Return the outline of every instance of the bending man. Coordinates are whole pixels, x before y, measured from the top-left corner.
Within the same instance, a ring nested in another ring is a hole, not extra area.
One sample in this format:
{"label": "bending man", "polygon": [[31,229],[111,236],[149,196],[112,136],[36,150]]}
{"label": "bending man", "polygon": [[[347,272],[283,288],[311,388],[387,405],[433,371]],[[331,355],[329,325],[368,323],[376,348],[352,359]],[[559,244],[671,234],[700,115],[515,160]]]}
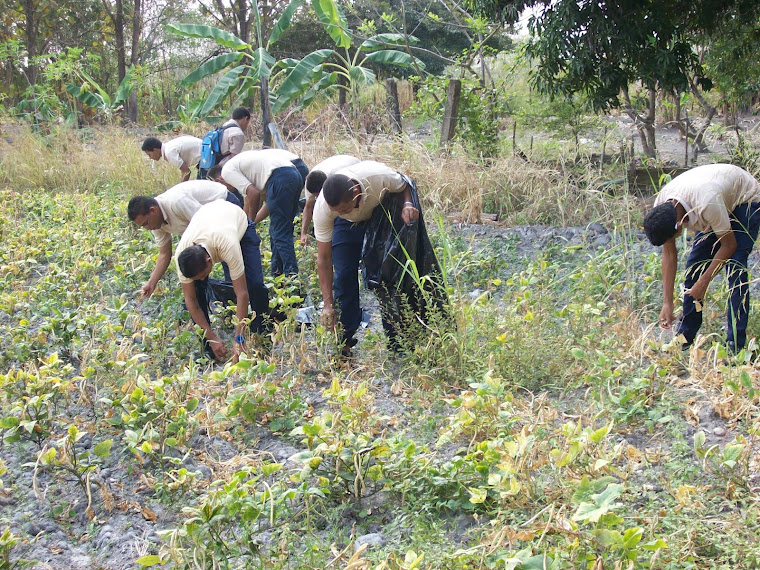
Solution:
{"label": "bending man", "polygon": [[745,346],[749,307],[747,259],[754,246],[760,227],[760,191],[757,180],[744,170],[736,166],[725,164],[699,166],[682,174],[663,187],[655,199],[655,206],[645,217],[644,226],[647,237],[654,246],[663,245],[662,258],[663,305],[659,318],[660,327],[669,329],[674,319],[673,311],[674,284],[677,267],[677,254],[676,239],[685,227],[696,231],[686,267],[683,313],[677,327],[677,334],[684,334],[687,348],[692,344],[702,323],[702,304],[710,282],[725,265],[729,288],[727,343],[730,350],[737,351]]}
{"label": "bending man", "polygon": [[127,211],[129,219],[139,226],[152,231],[159,249],[156,265],[148,280],[143,286],[141,292],[146,299],[152,295],[157,284],[169,266],[172,254],[172,235],[182,235],[194,215],[202,205],[218,200],[226,200],[240,206],[238,200],[229,192],[225,186],[216,182],[204,180],[181,182],[153,198],[146,196],[134,196],[128,203]]}
{"label": "bending man", "polygon": [[179,277],[186,305],[194,322],[203,329],[207,348],[211,350],[214,357],[220,360],[229,354],[223,340],[211,329],[207,301],[208,277],[217,261],[228,265],[237,304],[237,320],[233,350],[235,361],[245,349],[245,319],[249,317],[248,304],[255,314],[250,329],[257,334],[263,333],[263,316],[268,312],[268,295],[263,279],[259,246],[260,240],[255,230],[255,225],[240,208],[228,202],[219,200],[202,206],[193,217],[177,247],[176,256]]}

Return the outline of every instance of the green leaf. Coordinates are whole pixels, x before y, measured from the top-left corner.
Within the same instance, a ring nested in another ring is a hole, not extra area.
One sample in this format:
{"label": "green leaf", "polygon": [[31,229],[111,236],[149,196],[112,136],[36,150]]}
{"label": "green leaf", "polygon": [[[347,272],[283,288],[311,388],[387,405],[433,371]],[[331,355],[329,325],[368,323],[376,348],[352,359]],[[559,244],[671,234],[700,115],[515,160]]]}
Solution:
{"label": "green leaf", "polygon": [[347,20],[340,7],[334,0],[312,0],[312,6],[327,32],[338,48],[348,49],[351,45],[351,37],[346,31],[348,28]]}
{"label": "green leaf", "polygon": [[1,419],[0,422],[0,428],[5,429],[11,429],[17,427],[19,424],[19,419],[14,416],[9,416]]}
{"label": "green leaf", "polygon": [[109,439],[110,440],[105,440],[101,442],[94,446],[93,451],[97,457],[104,458],[109,457],[113,441]]}
{"label": "green leaf", "polygon": [[615,501],[623,493],[623,486],[615,483],[610,483],[602,493],[591,495],[592,502],[582,502],[571,519],[574,521],[581,521],[598,522],[600,517],[610,511]]}
{"label": "green leaf", "polygon": [[133,76],[134,66],[130,66],[118,87],[112,105],[117,106],[125,102],[128,98],[133,88],[132,82]]}
{"label": "green leaf", "polygon": [[251,71],[250,75],[253,79],[258,80],[261,78],[268,78],[271,73],[271,68],[275,63],[275,59],[263,48],[258,48],[252,55],[252,61],[250,65]]}
{"label": "green leaf", "polygon": [[292,0],[288,6],[285,9],[275,24],[271,32],[267,46],[267,48],[276,42],[284,31],[290,26],[293,14],[302,6],[304,0]]}
{"label": "green leaf", "polygon": [[349,76],[352,82],[353,82],[360,86],[368,86],[374,84],[376,77],[374,72],[370,69],[359,66],[352,66],[349,70]]}
{"label": "green leaf", "polygon": [[193,398],[189,399],[185,407],[188,413],[189,412],[193,412],[197,407],[199,402],[198,398]]}
{"label": "green leaf", "polygon": [[423,62],[418,59],[413,57],[406,53],[396,50],[381,50],[367,54],[366,59],[375,63],[392,65],[405,68],[412,67],[416,64],[420,69],[424,69],[425,66]]}
{"label": "green leaf", "polygon": [[275,93],[275,103],[272,107],[272,112],[276,113],[292,104],[302,95],[322,76],[321,64],[335,52],[329,49],[322,49],[311,53],[306,56],[293,68]]}
{"label": "green leaf", "polygon": [[165,441],[166,446],[171,447],[175,447],[179,444],[177,438],[173,437],[167,437]]}
{"label": "green leaf", "polygon": [[217,84],[201,107],[197,112],[197,118],[203,118],[209,114],[224,101],[227,96],[233,91],[237,84],[239,78],[246,66],[241,65],[234,68],[225,75]]}
{"label": "green leaf", "polygon": [[251,46],[233,34],[221,29],[209,26],[196,24],[166,24],[166,30],[170,33],[186,37],[205,39],[210,39],[214,41],[218,44],[231,49],[242,50]]}
{"label": "green leaf", "polygon": [[181,84],[186,86],[195,83],[208,76],[216,73],[227,67],[231,64],[240,61],[243,57],[242,52],[229,52],[217,56],[208,60],[182,79]]}
{"label": "green leaf", "polygon": [[104,110],[106,107],[104,99],[99,95],[86,91],[83,92],[78,85],[70,84],[66,86],[66,91],[84,104],[92,108],[100,110]]}
{"label": "green leaf", "polygon": [[319,425],[304,424],[302,427],[303,433],[309,436],[314,436],[319,434],[322,430],[321,426]]}
{"label": "green leaf", "polygon": [[406,38],[408,37],[408,43],[411,45],[419,43],[419,39],[413,36],[405,36],[404,34],[392,33],[384,33],[382,34],[378,34],[366,40],[361,44],[360,49],[366,51],[372,51],[389,47],[390,46],[405,46],[407,43]]}
{"label": "green leaf", "polygon": [[157,555],[148,555],[137,559],[136,562],[142,566],[146,567],[153,566],[159,564],[163,564],[162,559]]}
{"label": "green leaf", "polygon": [[275,463],[267,464],[261,466],[261,471],[263,475],[268,476],[280,470],[283,464]]}
{"label": "green leaf", "polygon": [[621,534],[617,531],[608,529],[597,529],[591,532],[592,534],[600,546],[607,548],[617,546],[621,546],[623,541]]}

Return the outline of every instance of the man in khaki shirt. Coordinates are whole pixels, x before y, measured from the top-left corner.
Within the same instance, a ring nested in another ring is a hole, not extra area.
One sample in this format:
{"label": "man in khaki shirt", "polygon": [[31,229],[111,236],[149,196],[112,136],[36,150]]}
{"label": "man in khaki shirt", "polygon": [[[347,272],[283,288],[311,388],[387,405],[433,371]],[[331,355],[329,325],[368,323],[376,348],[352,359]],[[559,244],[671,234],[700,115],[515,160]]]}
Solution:
{"label": "man in khaki shirt", "polygon": [[674,286],[677,263],[676,239],[684,228],[696,231],[687,261],[682,315],[675,333],[684,335],[686,348],[692,344],[702,323],[702,306],[708,286],[720,269],[725,267],[730,293],[727,314],[727,343],[731,351],[741,350],[745,346],[749,307],[747,259],[754,246],[760,227],[760,191],[757,180],[745,170],[729,164],[713,164],[694,168],[676,177],[662,188],[655,201],[655,207],[645,216],[644,227],[648,238],[654,246],[663,246],[662,259],[663,305],[659,319],[661,328],[669,329],[674,319],[673,308]]}
{"label": "man in khaki shirt", "polygon": [[153,198],[146,196],[134,196],[128,203],[127,212],[130,220],[153,233],[159,248],[159,253],[156,265],[148,281],[143,286],[141,292],[146,299],[152,295],[158,282],[164,274],[170,263],[172,252],[172,235],[182,235],[194,215],[202,205],[217,200],[227,200],[239,206],[239,202],[227,189],[224,185],[209,180],[196,180],[179,183]]}
{"label": "man in khaki shirt", "polygon": [[327,178],[315,203],[313,219],[318,250],[317,264],[320,287],[324,303],[322,321],[327,326],[335,326],[336,303],[339,309],[344,355],[357,343],[354,335],[360,326],[362,311],[360,307],[358,273],[366,223],[387,193],[403,193],[404,203],[401,214],[404,223],[408,225],[419,218],[419,210],[412,204],[411,189],[403,176],[383,163],[372,161],[363,161],[339,170]]}
{"label": "man in khaki shirt", "polygon": [[251,220],[260,220],[261,203],[264,196],[268,207],[270,219],[271,266],[273,275],[298,275],[298,268],[294,245],[294,219],[297,213],[299,199],[303,181],[295,166],[287,159],[265,150],[241,152],[222,166],[216,165],[209,170],[209,177],[226,185],[231,191],[235,190],[244,196],[244,209]]}
{"label": "man in khaki shirt", "polygon": [[218,164],[224,164],[234,156],[242,152],[245,144],[245,132],[249,125],[251,118],[250,111],[245,107],[237,107],[233,111],[230,119],[222,125],[223,129],[220,145],[220,152],[223,157]]}
{"label": "man in khaki shirt", "polygon": [[200,160],[202,139],[187,135],[175,138],[163,143],[158,139],[154,137],[150,137],[146,138],[141,147],[148,157],[156,161],[164,159],[171,164],[179,168],[183,176],[182,181],[188,181],[191,173],[191,167],[197,166]]}
{"label": "man in khaki shirt", "polygon": [[227,264],[237,302],[236,315],[237,319],[233,355],[235,362],[246,349],[245,321],[249,316],[249,304],[254,313],[251,323],[251,330],[258,335],[264,332],[264,317],[268,312],[268,293],[264,284],[260,253],[260,240],[255,230],[255,225],[238,206],[226,201],[217,200],[201,207],[192,218],[179,243],[175,255],[179,277],[186,305],[194,322],[203,329],[207,346],[218,361],[229,355],[225,344],[216,332],[211,329],[207,302],[208,277],[215,263],[222,262]]}
{"label": "man in khaki shirt", "polygon": [[306,200],[302,218],[300,243],[303,247],[308,243],[308,239],[316,200],[320,193],[323,185],[327,177],[340,170],[358,163],[359,159],[350,155],[334,155],[317,164],[307,175],[305,181],[305,190]]}

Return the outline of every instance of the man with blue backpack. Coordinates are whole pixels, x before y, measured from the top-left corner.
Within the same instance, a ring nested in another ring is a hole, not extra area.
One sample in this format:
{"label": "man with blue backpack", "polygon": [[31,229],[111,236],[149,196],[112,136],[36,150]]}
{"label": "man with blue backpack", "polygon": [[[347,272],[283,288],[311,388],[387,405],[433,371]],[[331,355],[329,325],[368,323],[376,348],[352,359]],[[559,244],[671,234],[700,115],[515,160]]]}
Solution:
{"label": "man with blue backpack", "polygon": [[232,118],[219,127],[211,130],[202,138],[198,179],[205,179],[210,168],[218,164],[223,164],[232,157],[242,152],[245,141],[245,132],[250,122],[251,115],[248,109],[244,107],[239,107],[233,110]]}

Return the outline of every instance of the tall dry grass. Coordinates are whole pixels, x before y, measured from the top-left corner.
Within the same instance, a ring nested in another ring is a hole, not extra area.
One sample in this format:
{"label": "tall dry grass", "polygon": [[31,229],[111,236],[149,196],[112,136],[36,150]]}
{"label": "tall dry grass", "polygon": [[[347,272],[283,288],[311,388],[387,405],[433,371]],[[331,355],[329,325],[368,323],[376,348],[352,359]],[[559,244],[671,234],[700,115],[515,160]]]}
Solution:
{"label": "tall dry grass", "polygon": [[[568,169],[527,161],[518,157],[504,157],[485,162],[474,159],[456,144],[443,153],[426,138],[354,135],[347,121],[332,109],[325,107],[319,112],[303,121],[286,144],[311,166],[334,154],[343,153],[355,155],[361,159],[382,161],[414,178],[418,184],[424,206],[429,212],[453,217],[466,222],[479,222],[485,212],[497,215],[499,221],[508,224],[581,225],[593,220],[610,221],[640,218],[641,202],[625,194],[613,196],[598,190],[601,180],[595,167],[574,165]],[[46,135],[35,133],[26,124],[6,123],[0,126],[0,182],[19,191],[78,192],[96,192],[107,188],[127,196],[137,194],[155,195],[180,181],[180,171],[164,161],[153,162],[139,148],[145,135],[117,127],[102,127],[82,129],[58,128]],[[247,143],[246,148],[261,148],[261,141],[255,138]]]}
{"label": "tall dry grass", "polygon": [[0,139],[0,183],[21,191],[74,192],[95,192],[106,189],[122,192],[126,195],[141,193],[153,195],[180,181],[181,177],[179,170],[164,161],[157,163],[148,159],[139,148],[143,138],[124,129],[115,127],[104,127],[82,129],[56,128],[49,134],[34,133],[28,125],[17,123],[5,123],[0,126],[3,135]]}

